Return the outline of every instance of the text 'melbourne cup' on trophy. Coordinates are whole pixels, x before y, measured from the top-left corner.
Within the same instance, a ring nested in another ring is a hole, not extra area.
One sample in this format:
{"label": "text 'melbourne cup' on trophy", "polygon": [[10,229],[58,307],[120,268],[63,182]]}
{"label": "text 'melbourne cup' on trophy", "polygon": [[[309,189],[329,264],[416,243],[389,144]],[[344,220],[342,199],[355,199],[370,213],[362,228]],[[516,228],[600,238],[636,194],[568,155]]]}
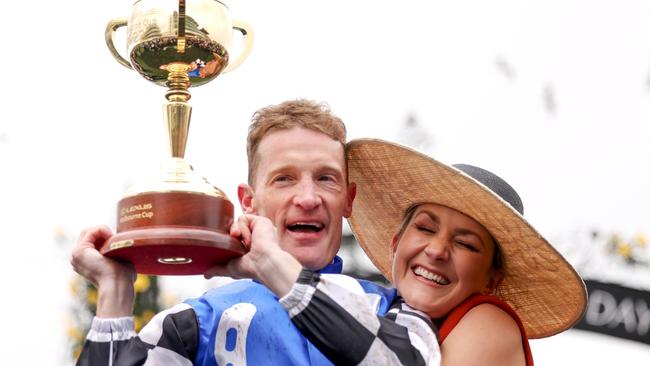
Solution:
{"label": "text 'melbourne cup' on trophy", "polygon": [[[233,218],[233,206],[223,192],[198,176],[184,159],[185,148],[189,130],[191,112],[189,87],[206,84],[222,73],[234,70],[247,58],[253,43],[252,27],[243,22],[231,19],[223,2],[215,0],[135,0],[129,19],[114,19],[108,23],[105,35],[107,45],[115,59],[123,65],[136,71],[146,79],[167,89],[163,114],[169,136],[171,156],[164,165],[160,180],[135,184],[118,203],[117,234],[102,246],[101,253],[116,259],[131,262],[139,273],[161,275],[201,274],[209,267],[245,253],[245,248],[228,234]],[[115,31],[126,26],[128,60],[116,50],[113,41]],[[234,30],[242,34],[242,50],[235,59],[231,53]]]}

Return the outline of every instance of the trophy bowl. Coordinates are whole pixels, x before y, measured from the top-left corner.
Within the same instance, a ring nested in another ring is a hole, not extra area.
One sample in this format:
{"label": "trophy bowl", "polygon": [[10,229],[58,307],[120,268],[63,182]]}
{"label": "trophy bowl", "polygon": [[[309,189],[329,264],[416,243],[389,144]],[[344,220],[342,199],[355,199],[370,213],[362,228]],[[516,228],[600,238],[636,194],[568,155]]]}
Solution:
{"label": "trophy bowl", "polygon": [[[212,265],[225,262],[246,252],[241,242],[231,237],[229,232],[233,219],[233,205],[222,191],[197,175],[184,158],[192,109],[188,102],[191,97],[189,87],[206,84],[222,73],[234,70],[246,59],[252,46],[253,34],[248,24],[230,18],[225,3],[215,0],[135,0],[130,18],[115,18],[107,24],[105,38],[109,51],[120,64],[139,73],[144,78],[158,85],[167,87],[163,115],[169,137],[170,157],[163,165],[161,176],[157,180],[140,182],[131,187],[117,205],[117,233],[99,248],[102,254],[118,260],[131,262],[138,273],[156,275],[185,275],[202,274]],[[128,60],[117,51],[113,39],[118,29],[126,26]],[[230,61],[233,31],[240,31],[243,37],[242,51],[234,61]]]}
{"label": "trophy bowl", "polygon": [[[253,39],[252,28],[247,23],[229,17],[227,6],[222,1],[214,0],[136,0],[129,18],[117,18],[108,22],[105,35],[107,45],[114,58],[125,67],[133,69],[146,79],[162,86],[167,86],[169,72],[168,65],[182,63],[190,67],[188,74],[192,86],[199,86],[211,81],[221,73],[231,71],[239,67],[248,56],[252,47]],[[129,62],[117,50],[113,41],[114,34],[119,28],[127,26],[127,37],[126,42]],[[244,37],[242,50],[236,60],[230,60],[229,53],[232,48],[233,38],[233,30],[241,32]]]}

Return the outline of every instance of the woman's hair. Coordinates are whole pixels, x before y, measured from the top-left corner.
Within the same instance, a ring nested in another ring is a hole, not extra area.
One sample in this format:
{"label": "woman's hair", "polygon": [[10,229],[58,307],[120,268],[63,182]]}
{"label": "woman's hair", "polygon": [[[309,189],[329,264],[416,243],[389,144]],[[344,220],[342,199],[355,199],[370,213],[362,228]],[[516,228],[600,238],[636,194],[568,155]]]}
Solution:
{"label": "woman's hair", "polygon": [[268,134],[277,130],[287,130],[295,127],[299,127],[322,133],[341,143],[344,149],[346,141],[346,128],[341,119],[331,113],[329,106],[324,103],[318,103],[303,99],[282,102],[277,105],[272,105],[258,110],[252,117],[247,140],[248,172],[248,181],[250,186],[254,185],[255,174],[259,160],[257,150],[262,139]]}
{"label": "woman's hair", "polygon": [[[505,259],[501,248],[499,244],[495,238],[490,234],[493,240],[494,244],[494,249],[491,268],[495,271],[505,273]],[[402,222],[396,236],[401,237],[403,234],[411,220],[419,204],[416,204],[411,206],[405,211]]]}

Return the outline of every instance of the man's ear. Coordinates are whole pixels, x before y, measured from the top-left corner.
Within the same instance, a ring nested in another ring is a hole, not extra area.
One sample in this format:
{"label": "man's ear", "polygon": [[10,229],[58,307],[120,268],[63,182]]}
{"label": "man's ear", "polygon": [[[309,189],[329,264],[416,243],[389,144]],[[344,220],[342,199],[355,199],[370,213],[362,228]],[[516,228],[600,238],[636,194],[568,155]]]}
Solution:
{"label": "man's ear", "polygon": [[352,212],[353,202],[356,196],[356,183],[352,182],[348,184],[346,195],[346,206],[343,215],[346,219],[350,217]]}
{"label": "man's ear", "polygon": [[254,192],[252,188],[247,184],[242,183],[238,185],[237,193],[241,208],[243,213],[248,214],[255,214],[254,201]]}

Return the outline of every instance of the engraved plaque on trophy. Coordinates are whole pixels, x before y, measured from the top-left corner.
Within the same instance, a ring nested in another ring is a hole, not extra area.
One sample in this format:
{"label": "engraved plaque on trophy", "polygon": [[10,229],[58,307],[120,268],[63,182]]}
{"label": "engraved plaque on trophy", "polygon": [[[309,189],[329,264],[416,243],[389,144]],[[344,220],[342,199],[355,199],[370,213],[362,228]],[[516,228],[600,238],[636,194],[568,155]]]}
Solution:
{"label": "engraved plaque on trophy", "polygon": [[[100,252],[109,257],[133,263],[138,273],[158,275],[178,275],[201,274],[213,264],[223,262],[246,253],[243,245],[228,234],[233,218],[233,206],[224,193],[196,174],[184,157],[191,115],[189,87],[206,84],[222,73],[234,70],[247,58],[253,43],[252,27],[243,22],[231,19],[223,2],[215,0],[135,0],[129,19],[114,19],[108,23],[105,35],[107,46],[116,60],[127,68],[135,70],[147,80],[167,88],[163,114],[169,136],[170,159],[164,164],[160,179],[152,182],[142,182],[131,187],[118,203],[117,233],[101,247]],[[113,40],[116,30],[126,26],[127,59],[115,49]],[[233,30],[242,33],[242,50],[235,59],[229,52],[233,41]]]}

